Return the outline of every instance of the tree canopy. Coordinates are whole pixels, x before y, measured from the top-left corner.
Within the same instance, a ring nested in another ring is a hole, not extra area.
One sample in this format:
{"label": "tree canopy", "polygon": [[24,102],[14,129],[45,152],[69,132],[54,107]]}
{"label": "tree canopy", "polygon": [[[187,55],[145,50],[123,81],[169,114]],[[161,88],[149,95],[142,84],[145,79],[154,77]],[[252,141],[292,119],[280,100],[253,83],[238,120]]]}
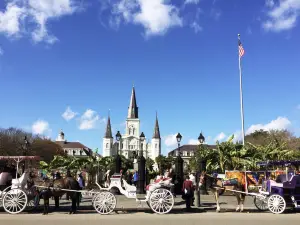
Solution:
{"label": "tree canopy", "polygon": [[228,140],[221,143],[217,141],[215,149],[209,149],[204,145],[200,145],[193,156],[190,161],[190,169],[196,171],[199,166],[199,162],[204,158],[207,162],[206,169],[210,172],[214,171],[224,173],[225,170],[241,170],[245,169],[250,170],[258,170],[257,162],[271,160],[294,160],[300,158],[300,138],[295,137],[289,131],[267,131],[259,130],[245,137],[246,142],[244,147],[240,142],[234,143],[234,136],[232,135]]}
{"label": "tree canopy", "polygon": [[[27,155],[40,156],[45,162],[49,162],[53,159],[55,155],[66,155],[60,145],[57,144],[49,139],[35,135],[29,132],[24,131],[20,129],[14,128],[10,128],[6,129],[0,128],[0,155],[8,156],[12,156],[23,155],[25,150]],[[25,147],[24,137],[26,136],[29,143],[29,146]]]}

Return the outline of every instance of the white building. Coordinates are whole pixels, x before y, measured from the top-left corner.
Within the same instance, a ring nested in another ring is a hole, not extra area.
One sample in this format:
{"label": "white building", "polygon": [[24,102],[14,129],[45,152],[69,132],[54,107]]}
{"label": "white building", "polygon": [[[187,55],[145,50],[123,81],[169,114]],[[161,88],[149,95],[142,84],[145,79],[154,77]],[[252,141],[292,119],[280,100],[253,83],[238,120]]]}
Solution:
{"label": "white building", "polygon": [[69,142],[65,139],[65,135],[63,131],[61,130],[55,142],[61,146],[63,148],[64,152],[70,156],[81,157],[87,157],[93,155],[93,154],[92,150],[79,142]]}
{"label": "white building", "polygon": [[110,116],[108,116],[106,131],[103,140],[103,157],[108,156],[112,156],[116,155],[118,149],[120,154],[124,155],[127,158],[133,156],[134,152],[138,154],[141,148],[143,151],[144,157],[147,158],[148,157],[154,160],[158,156],[161,154],[161,140],[159,127],[157,115],[156,114],[156,119],[154,128],[154,132],[150,143],[148,143],[146,139],[141,144],[140,137],[141,132],[140,129],[140,122],[137,104],[136,99],[135,89],[133,86],[132,90],[130,102],[128,109],[128,115],[126,121],[126,125],[125,134],[122,134],[122,138],[119,146],[114,140],[112,134],[111,127]]}

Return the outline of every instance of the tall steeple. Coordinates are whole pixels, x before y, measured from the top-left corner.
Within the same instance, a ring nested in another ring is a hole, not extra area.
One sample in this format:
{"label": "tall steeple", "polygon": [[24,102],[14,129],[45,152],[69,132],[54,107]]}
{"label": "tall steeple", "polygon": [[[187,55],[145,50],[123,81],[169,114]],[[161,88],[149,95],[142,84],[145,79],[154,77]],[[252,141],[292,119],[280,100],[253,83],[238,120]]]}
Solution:
{"label": "tall steeple", "polygon": [[106,125],[106,130],[104,138],[113,138],[112,135],[111,125],[110,118],[110,113],[108,116],[107,127]]}
{"label": "tall steeple", "polygon": [[128,108],[128,117],[126,118],[131,119],[138,119],[138,109],[136,101],[135,89],[133,85],[131,96],[130,103],[130,104]]}
{"label": "tall steeple", "polygon": [[157,112],[156,113],[156,120],[154,129],[153,138],[158,139],[162,138],[160,136],[159,124],[158,121]]}

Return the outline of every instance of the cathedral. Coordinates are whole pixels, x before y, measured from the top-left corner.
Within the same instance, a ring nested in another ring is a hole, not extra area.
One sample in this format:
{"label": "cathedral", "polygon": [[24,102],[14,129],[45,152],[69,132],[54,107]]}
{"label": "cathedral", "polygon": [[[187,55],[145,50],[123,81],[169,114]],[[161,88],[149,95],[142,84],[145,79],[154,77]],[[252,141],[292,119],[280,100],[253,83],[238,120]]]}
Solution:
{"label": "cathedral", "polygon": [[127,158],[131,158],[134,154],[134,153],[138,154],[142,148],[144,157],[153,159],[155,162],[155,158],[161,154],[161,140],[159,127],[157,115],[156,116],[153,135],[150,143],[145,139],[142,143],[140,140],[140,133],[141,135],[140,126],[139,111],[136,99],[135,89],[133,86],[132,90],[130,102],[128,109],[128,113],[126,121],[126,125],[125,134],[123,134],[119,145],[116,141],[115,143],[112,134],[111,123],[110,116],[108,116],[107,124],[105,133],[103,139],[103,156],[113,156],[117,154],[117,150],[120,155],[123,155]]}

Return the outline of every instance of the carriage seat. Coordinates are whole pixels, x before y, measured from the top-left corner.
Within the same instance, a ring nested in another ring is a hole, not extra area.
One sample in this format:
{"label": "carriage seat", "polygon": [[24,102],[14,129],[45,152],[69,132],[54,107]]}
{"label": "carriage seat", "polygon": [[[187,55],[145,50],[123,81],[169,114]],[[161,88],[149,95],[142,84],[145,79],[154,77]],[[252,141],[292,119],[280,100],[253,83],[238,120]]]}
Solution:
{"label": "carriage seat", "polygon": [[149,191],[153,191],[157,188],[164,187],[168,187],[174,184],[171,183],[171,178],[165,178],[161,180],[159,179],[154,182],[156,183],[151,184],[146,186],[146,190]]}
{"label": "carriage seat", "polygon": [[10,173],[6,172],[2,172],[1,174],[0,172],[0,186],[5,186],[9,183],[8,182],[12,180],[12,177]]}
{"label": "carriage seat", "polygon": [[300,176],[298,175],[293,175],[289,181],[283,182],[283,188],[289,188],[293,189],[297,187],[300,187]]}
{"label": "carriage seat", "polygon": [[19,188],[23,189],[27,183],[28,177],[29,177],[29,173],[28,172],[24,172],[21,177],[16,179],[12,179],[12,189],[16,189]]}
{"label": "carriage seat", "polygon": [[126,191],[132,192],[136,192],[136,187],[127,183],[126,180],[123,179],[122,182],[123,180],[123,185]]}

